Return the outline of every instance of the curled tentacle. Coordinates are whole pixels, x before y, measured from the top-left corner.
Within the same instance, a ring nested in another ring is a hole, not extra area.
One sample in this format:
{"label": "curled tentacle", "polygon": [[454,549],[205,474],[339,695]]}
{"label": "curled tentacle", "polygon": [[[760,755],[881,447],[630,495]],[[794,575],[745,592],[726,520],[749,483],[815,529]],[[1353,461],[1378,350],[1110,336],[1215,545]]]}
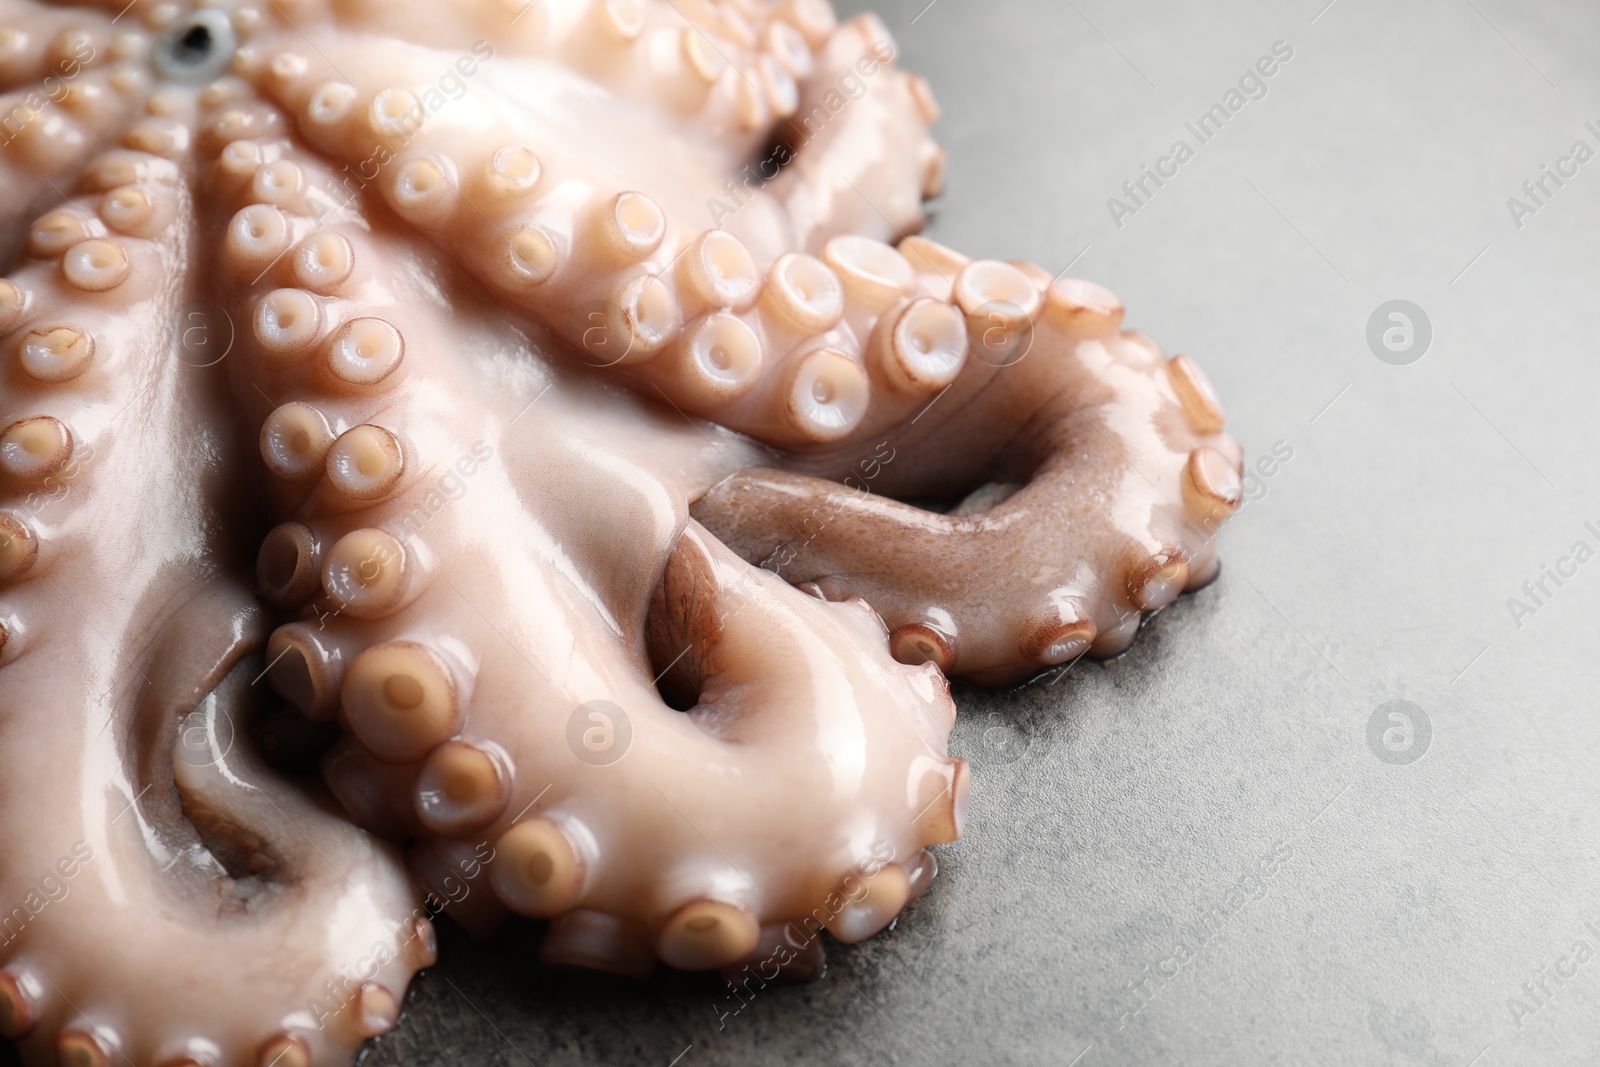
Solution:
{"label": "curled tentacle", "polygon": [[[0,287],[8,310],[0,339],[0,733],[15,760],[0,796],[7,841],[0,879],[0,1028],[21,1042],[29,1062],[239,1062],[288,1048],[305,1063],[349,1057],[365,1038],[393,1024],[405,982],[432,957],[399,857],[263,766],[245,745],[245,732],[262,699],[264,619],[240,583],[230,546],[248,530],[233,429],[217,372],[184,359],[179,285],[197,254],[188,187],[171,160],[129,149],[92,162],[83,192],[32,226],[30,256]],[[106,175],[128,178],[102,190]]]}
{"label": "curled tentacle", "polygon": [[[337,713],[350,737],[323,762],[331,786],[357,820],[391,836],[413,839],[418,876],[480,924],[485,893],[511,911],[553,919],[544,957],[639,974],[657,960],[701,970],[741,962],[759,945],[761,926],[791,922],[857,940],[885,926],[907,901],[920,849],[958,834],[966,788],[965,765],[943,753],[954,710],[938,673],[893,663],[878,618],[864,603],[824,604],[743,563],[686,519],[686,500],[753,453],[730,436],[728,457],[706,456],[701,432],[669,412],[659,424],[641,407],[634,441],[583,426],[593,387],[561,376],[496,390],[458,356],[473,297],[453,292],[459,333],[415,312],[414,280],[386,269],[387,258],[358,230],[334,228],[354,249],[353,291],[362,297],[322,302],[317,334],[288,359],[258,342],[234,368],[248,380],[321,411],[330,425],[404,425],[406,469],[384,494],[363,500],[332,492],[329,473],[284,494],[290,526],[276,541],[287,561],[265,565],[269,574],[298,575],[303,554],[320,553],[319,582],[302,619],[281,629],[271,644],[273,685],[313,717]],[[404,338],[406,357],[395,372],[367,390],[348,392],[321,369],[340,322],[380,316]],[[595,537],[582,488],[607,471],[633,489],[604,502],[610,537]],[[848,737],[861,766],[844,773],[817,736]],[[521,499],[569,499],[568,514],[523,512]],[[275,289],[266,277],[236,298],[241,310]],[[780,842],[757,830],[779,815],[790,826]],[[508,339],[478,326],[484,350],[502,349]],[[584,523],[584,538],[565,536],[565,523]],[[651,466],[636,445],[655,441]],[[462,863],[482,872],[463,883]]]}
{"label": "curled tentacle", "polygon": [[[0,259],[13,266],[0,289],[0,735],[37,758],[0,786],[0,813],[52,812],[10,835],[1,875],[0,956],[0,1024],[36,1062],[335,1063],[395,1022],[406,980],[434,954],[417,887],[479,934],[517,913],[550,920],[540,959],[645,976],[657,965],[802,979],[821,973],[821,929],[848,943],[881,931],[934,877],[933,846],[961,833],[968,772],[945,748],[955,711],[941,671],[997,684],[1082,654],[1120,651],[1142,615],[1215,573],[1215,526],[1239,503],[1238,450],[1199,368],[1124,329],[1115,296],[1024,263],[974,260],[914,236],[943,175],[928,84],[895,68],[893,41],[874,17],[839,24],[827,0],[461,0],[448,6],[309,0],[259,5],[0,2]],[[278,765],[319,766],[332,799],[278,777],[242,743],[249,730]],[[276,629],[239,583],[251,567]],[[961,501],[939,513],[906,502]]]}
{"label": "curled tentacle", "polygon": [[921,230],[926,217],[921,202],[941,194],[945,152],[928,136],[928,127],[938,118],[938,108],[926,79],[896,68],[897,44],[878,18],[865,14],[840,29],[819,53],[813,75],[806,80],[796,114],[776,130],[792,161],[767,191],[783,202],[798,248],[816,252],[838,234],[854,234],[892,242]]}
{"label": "curled tentacle", "polygon": [[[695,505],[694,514],[746,558],[829,595],[863,595],[891,625],[896,656],[906,662],[930,662],[983,683],[1006,684],[1085,654],[1111,656],[1128,647],[1143,613],[1209,581],[1217,572],[1216,532],[1242,500],[1238,445],[1222,433],[1223,413],[1201,371],[1184,355],[1169,361],[1143,335],[1120,329],[1121,305],[1103,290],[1075,280],[1054,282],[1030,311],[1022,269],[974,263],[959,267],[952,299],[971,310],[975,357],[947,394],[911,423],[861,436],[798,464],[831,478],[778,470],[741,471],[713,489]],[[967,502],[939,514],[895,499],[948,499],[970,493]]]}
{"label": "curled tentacle", "polygon": [[[871,165],[870,193],[888,196],[893,217],[912,229],[920,217],[921,169],[889,142],[890,164],[879,165],[859,147],[888,130],[911,130],[922,139],[931,106],[920,84],[892,67],[893,46],[877,20],[864,18],[827,31],[822,53],[812,57],[803,41],[783,49],[811,93],[822,80],[873,65],[870,91],[818,134],[812,166],[763,189],[778,173],[777,162],[736,173],[757,141],[735,138],[661,181],[620,179],[619,174],[650,175],[650,159],[682,156],[680,136],[609,100],[604,114],[583,115],[583,95],[574,95],[572,121],[619,132],[600,140],[563,144],[523,110],[470,94],[437,114],[426,103],[437,54],[393,48],[343,62],[336,73],[308,59],[287,73],[265,59],[255,79],[292,115],[306,141],[344,163],[334,197],[375,196],[470,270],[504,302],[531,314],[592,366],[625,379],[678,408],[774,443],[802,447],[836,441],[859,428],[870,401],[903,417],[954,378],[966,351],[958,309],[927,295],[940,287],[884,243],[847,232],[878,213],[824,182],[847,181],[845,157]],[[483,77],[517,77],[516,57],[485,64]],[[790,13],[772,22],[793,31],[809,17]]]}

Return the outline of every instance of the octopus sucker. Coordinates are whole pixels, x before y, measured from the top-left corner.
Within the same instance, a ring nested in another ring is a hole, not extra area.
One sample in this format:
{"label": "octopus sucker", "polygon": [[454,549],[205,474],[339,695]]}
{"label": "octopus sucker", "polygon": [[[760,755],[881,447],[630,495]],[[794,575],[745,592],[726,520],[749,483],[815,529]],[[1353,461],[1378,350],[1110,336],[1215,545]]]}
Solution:
{"label": "octopus sucker", "polygon": [[[435,479],[389,483],[383,493],[353,493],[340,483],[339,443],[369,424],[359,423],[331,444],[322,483],[298,495],[273,541],[282,561],[262,565],[286,590],[324,544],[316,622],[291,622],[268,644],[278,662],[269,678],[295,704],[321,715],[334,703],[352,742],[323,763],[334,790],[357,817],[377,832],[419,837],[460,834],[495,844],[490,884],[508,910],[547,918],[585,909],[624,917],[648,934],[650,949],[675,965],[712,969],[746,956],[760,924],[803,914],[803,893],[824,894],[855,862],[838,838],[855,810],[819,805],[797,850],[762,847],[752,827],[728,830],[729,843],[713,849],[695,828],[729,822],[731,810],[774,811],[782,804],[776,780],[754,767],[786,762],[784,740],[860,714],[902,783],[883,795],[882,833],[907,856],[950,832],[917,821],[926,801],[911,780],[941,758],[952,715],[944,686],[888,657],[877,615],[864,605],[819,603],[737,559],[688,520],[687,500],[722,475],[696,427],[680,421],[650,426],[649,439],[695,459],[694,490],[682,484],[661,499],[676,501],[671,525],[646,532],[663,546],[665,571],[642,569],[599,604],[586,605],[547,532],[493,520],[517,457],[576,445],[535,477],[563,482],[598,477],[628,442],[581,428],[592,387],[564,373],[549,384],[569,401],[522,422],[523,398],[502,395],[455,351],[472,332],[473,296],[455,293],[447,321],[414,321],[418,280],[393,270],[394,257],[353,236],[357,266],[350,283],[394,309],[386,320],[405,338],[406,360],[379,388],[385,412],[409,411],[407,469],[452,469],[487,484],[436,515],[427,514]],[[609,708],[632,724],[630,757],[615,766],[610,800],[598,805],[584,782],[604,769],[572,760],[563,720],[529,731],[516,710],[529,702]],[[367,417],[369,399],[331,388],[309,356],[284,363],[277,345],[256,337],[235,372],[268,372],[273,385],[350,422]],[[574,645],[567,624],[536,607],[559,601],[581,617],[650,618],[648,648],[589,638]],[[470,395],[492,416],[475,427],[429,415],[429,397]],[[846,708],[809,680],[803,665],[812,659],[827,676],[854,678]],[[741,803],[691,784],[710,767],[731,790],[756,793]],[[665,702],[651,683],[665,669],[688,715]],[[792,875],[739,886],[742,871],[776,867]],[[808,643],[789,651],[794,616],[808,618]],[[495,560],[514,561],[519,578],[488,576]],[[811,691],[811,702],[791,694],[782,710],[759,694]],[[880,646],[870,670],[854,663],[863,644]],[[435,541],[479,546],[446,556],[431,548]],[[660,858],[645,866],[619,861],[639,849]],[[372,478],[392,454],[374,446]],[[663,455],[662,478],[684,461]],[[655,810],[644,826],[624,813]],[[507,646],[507,633],[525,634],[526,645]],[[640,535],[636,525],[616,532],[629,542]]]}
{"label": "octopus sucker", "polygon": [[[320,1061],[348,1057],[382,1011],[359,1013],[339,998],[348,976],[363,967],[384,988],[401,989],[418,965],[406,950],[416,901],[397,855],[267,768],[243,741],[259,695],[264,618],[230,557],[250,527],[239,484],[227,472],[245,458],[225,411],[222,377],[178,358],[180,278],[199,251],[187,201],[171,204],[172,222],[136,216],[17,266],[10,283],[29,297],[8,333],[0,455],[7,547],[0,549],[0,609],[8,628],[0,717],[7,744],[34,757],[7,780],[5,861],[1,870],[0,1015],[31,1061],[84,1063],[242,1060],[289,1025]],[[217,994],[203,1009],[192,1001],[196,986]],[[150,968],[156,959],[184,959],[183,968]],[[97,197],[72,203],[92,219]]]}
{"label": "octopus sucker", "polygon": [[827,0],[454,0],[450,3],[84,4],[0,1],[0,617],[0,741],[28,755],[0,793],[0,1027],[33,1063],[337,1065],[396,1024],[410,977],[437,956],[430,918],[441,909],[477,937],[521,916],[549,922],[537,959],[646,979],[661,966],[739,977],[775,961],[785,981],[817,978],[829,939],[852,943],[886,930],[936,878],[938,848],[962,834],[973,775],[947,744],[957,715],[947,676],[995,686],[1129,646],[1145,617],[1218,574],[1217,530],[1242,503],[1241,452],[1200,363],[1125,327],[1123,302],[1103,287],[1028,262],[975,258],[916,234],[945,176],[929,82],[898,67],[896,43],[875,16],[840,22]]}

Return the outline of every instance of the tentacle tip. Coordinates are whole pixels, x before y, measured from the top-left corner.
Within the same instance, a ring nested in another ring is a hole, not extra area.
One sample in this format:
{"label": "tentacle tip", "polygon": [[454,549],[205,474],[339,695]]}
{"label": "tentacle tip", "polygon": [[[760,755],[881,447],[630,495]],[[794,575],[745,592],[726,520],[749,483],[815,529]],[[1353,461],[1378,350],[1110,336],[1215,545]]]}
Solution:
{"label": "tentacle tip", "polygon": [[930,83],[926,77],[919,74],[911,74],[907,80],[907,88],[916,104],[920,116],[925,124],[931,125],[939,120],[941,112]]}

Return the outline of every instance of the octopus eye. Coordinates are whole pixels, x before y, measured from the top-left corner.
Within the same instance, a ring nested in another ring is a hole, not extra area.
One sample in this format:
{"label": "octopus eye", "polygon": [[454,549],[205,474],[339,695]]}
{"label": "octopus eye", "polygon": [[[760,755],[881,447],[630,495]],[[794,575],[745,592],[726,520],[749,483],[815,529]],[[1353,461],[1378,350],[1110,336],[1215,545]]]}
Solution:
{"label": "octopus eye", "polygon": [[172,25],[163,35],[154,52],[155,65],[161,74],[170,79],[188,82],[201,82],[215,79],[226,71],[237,46],[236,38],[229,17],[221,11],[209,9],[196,12]]}

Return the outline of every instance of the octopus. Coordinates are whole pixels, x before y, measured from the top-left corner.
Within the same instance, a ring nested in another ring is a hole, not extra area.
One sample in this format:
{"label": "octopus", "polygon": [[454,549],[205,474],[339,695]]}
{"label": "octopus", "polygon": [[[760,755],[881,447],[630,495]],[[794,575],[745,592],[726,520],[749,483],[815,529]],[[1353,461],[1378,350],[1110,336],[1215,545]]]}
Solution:
{"label": "octopus", "polygon": [[32,1063],[88,1067],[342,1064],[396,1023],[410,976],[435,962],[438,913],[483,936],[517,915],[547,921],[537,962],[647,978],[656,967],[807,978],[821,973],[824,937],[854,943],[885,929],[936,875],[933,847],[961,834],[970,771],[946,745],[956,712],[947,678],[996,687],[1129,646],[1144,617],[1215,577],[1218,527],[1241,502],[1240,453],[1204,373],[1123,324],[1124,306],[1107,289],[1027,263],[970,258],[918,235],[944,172],[929,83],[898,68],[896,42],[873,15],[841,22],[826,0],[89,0],[0,3],[0,742],[0,1028]]}

